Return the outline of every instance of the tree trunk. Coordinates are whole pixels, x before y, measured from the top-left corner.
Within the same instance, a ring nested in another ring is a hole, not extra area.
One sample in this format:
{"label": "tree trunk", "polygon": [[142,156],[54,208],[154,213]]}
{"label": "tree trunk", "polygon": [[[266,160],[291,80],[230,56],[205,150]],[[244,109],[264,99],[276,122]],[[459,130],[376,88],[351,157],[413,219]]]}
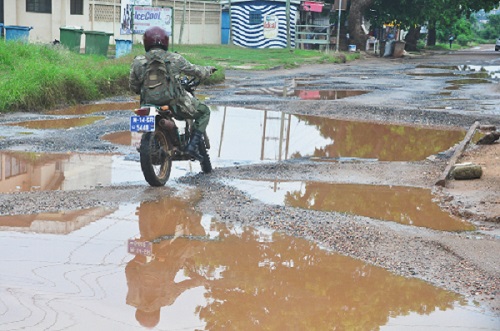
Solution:
{"label": "tree trunk", "polygon": [[355,44],[357,49],[366,50],[366,41],[368,37],[363,30],[361,26],[363,16],[365,12],[368,8],[375,0],[352,0],[349,11],[348,21],[349,37],[348,44]]}
{"label": "tree trunk", "polygon": [[406,46],[405,44],[405,50],[410,51],[416,51],[417,49],[417,43],[419,39],[420,35],[420,26],[415,26],[417,27],[411,27],[405,37]]}
{"label": "tree trunk", "polygon": [[433,22],[429,22],[428,28],[427,45],[428,46],[435,46],[436,44],[436,34],[435,21],[431,21]]}

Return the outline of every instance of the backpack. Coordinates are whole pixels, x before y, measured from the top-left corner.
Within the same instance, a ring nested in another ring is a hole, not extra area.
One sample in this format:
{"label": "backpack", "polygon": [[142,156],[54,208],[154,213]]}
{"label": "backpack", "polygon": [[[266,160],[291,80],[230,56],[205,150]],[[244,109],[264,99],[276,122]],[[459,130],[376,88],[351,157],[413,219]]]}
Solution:
{"label": "backpack", "polygon": [[153,52],[146,52],[146,67],[143,84],[141,90],[142,102],[145,104],[149,104],[158,106],[167,105],[175,106],[180,97],[186,92],[181,85],[179,79],[173,73],[171,67],[171,62],[166,58],[165,53]]}

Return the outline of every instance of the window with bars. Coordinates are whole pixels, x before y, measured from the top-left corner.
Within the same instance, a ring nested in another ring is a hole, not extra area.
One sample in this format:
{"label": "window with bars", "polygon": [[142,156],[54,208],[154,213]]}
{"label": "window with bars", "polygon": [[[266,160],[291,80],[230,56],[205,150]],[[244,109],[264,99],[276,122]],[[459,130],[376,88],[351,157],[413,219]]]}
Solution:
{"label": "window with bars", "polygon": [[51,0],[26,0],[26,10],[27,12],[46,13],[51,13]]}
{"label": "window with bars", "polygon": [[249,14],[249,24],[261,24],[262,22],[262,12],[260,11],[251,11]]}
{"label": "window with bars", "polygon": [[82,3],[85,1],[81,0],[70,0],[70,15],[83,15],[83,8],[84,4]]}

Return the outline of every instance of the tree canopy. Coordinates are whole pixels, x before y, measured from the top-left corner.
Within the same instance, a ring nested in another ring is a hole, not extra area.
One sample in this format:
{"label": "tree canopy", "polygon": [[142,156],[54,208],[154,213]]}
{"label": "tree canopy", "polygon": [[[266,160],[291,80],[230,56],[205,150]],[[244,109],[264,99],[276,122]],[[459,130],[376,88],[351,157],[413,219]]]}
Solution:
{"label": "tree canopy", "polygon": [[391,23],[407,30],[425,25],[432,29],[438,25],[441,29],[447,30],[452,34],[452,28],[464,15],[467,19],[472,14],[482,9],[489,11],[500,5],[500,1],[496,0],[351,0],[349,16],[349,32],[355,43],[361,46],[366,38],[363,34],[361,29],[357,29],[355,25],[360,24],[362,16],[376,26]]}
{"label": "tree canopy", "polygon": [[[468,18],[473,13],[482,9],[488,11],[500,5],[499,0],[360,0],[362,1],[371,1],[367,12],[362,13],[365,17],[369,18],[371,22],[380,24],[392,22],[397,24],[404,28],[409,28],[415,25],[422,25],[430,21],[435,21],[448,26],[451,26],[464,15]],[[353,3],[359,0],[352,0]]]}

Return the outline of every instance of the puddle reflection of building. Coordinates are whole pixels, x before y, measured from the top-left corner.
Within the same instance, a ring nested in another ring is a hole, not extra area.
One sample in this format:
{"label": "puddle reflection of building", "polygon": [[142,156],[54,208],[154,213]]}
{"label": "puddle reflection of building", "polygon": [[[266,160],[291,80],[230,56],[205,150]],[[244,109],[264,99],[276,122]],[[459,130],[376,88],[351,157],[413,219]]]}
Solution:
{"label": "puddle reflection of building", "polygon": [[0,216],[0,231],[7,231],[35,233],[68,234],[81,228],[93,222],[101,219],[112,213],[114,209],[99,207],[87,209],[34,214],[24,215],[18,215]]}
{"label": "puddle reflection of building", "polygon": [[53,190],[72,190],[89,188],[101,185],[106,185],[111,184],[112,158],[110,155],[89,154],[60,154],[16,152],[2,152],[0,155],[0,192],[5,193],[23,191],[42,190],[40,191]]}
{"label": "puddle reflection of building", "polygon": [[19,152],[0,152],[0,192],[5,193],[19,191],[42,190],[56,190],[60,188],[64,178],[64,174],[62,164],[69,159],[69,155],[61,154],[42,154]]}

